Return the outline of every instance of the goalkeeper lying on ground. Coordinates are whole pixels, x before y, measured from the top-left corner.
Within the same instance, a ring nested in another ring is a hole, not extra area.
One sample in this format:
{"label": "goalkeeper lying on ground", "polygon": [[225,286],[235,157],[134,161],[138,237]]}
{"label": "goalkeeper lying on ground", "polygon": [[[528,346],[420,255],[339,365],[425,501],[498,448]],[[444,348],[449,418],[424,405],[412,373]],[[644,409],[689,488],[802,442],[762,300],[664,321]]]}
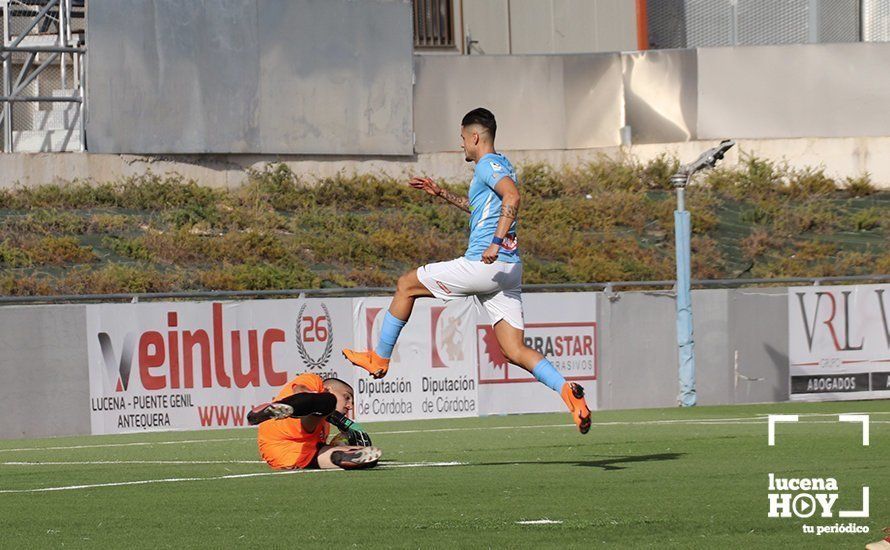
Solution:
{"label": "goalkeeper lying on ground", "polygon": [[[258,445],[261,456],[271,467],[277,469],[332,468],[353,469],[375,467],[382,453],[378,448],[371,446],[370,438],[360,427],[346,417],[353,406],[354,389],[344,381],[337,379],[322,380],[318,375],[306,373],[298,376],[285,385],[272,403],[266,403],[253,408],[246,418],[251,425],[259,424]],[[329,441],[330,424],[335,425],[341,433]]]}

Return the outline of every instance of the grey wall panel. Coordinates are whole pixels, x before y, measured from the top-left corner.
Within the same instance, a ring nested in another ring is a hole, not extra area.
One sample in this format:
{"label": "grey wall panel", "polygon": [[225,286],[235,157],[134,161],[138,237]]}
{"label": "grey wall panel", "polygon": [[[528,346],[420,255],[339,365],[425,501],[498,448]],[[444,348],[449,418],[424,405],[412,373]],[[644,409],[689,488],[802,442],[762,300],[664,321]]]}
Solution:
{"label": "grey wall panel", "polygon": [[88,117],[87,126],[88,149],[93,152],[118,153],[241,153],[371,154],[406,155],[412,153],[411,116],[411,6],[400,0],[374,0],[363,2],[338,0],[92,0],[89,9]]}
{"label": "grey wall panel", "polygon": [[475,107],[486,107],[494,113],[498,122],[497,144],[500,149],[539,149],[562,148],[565,143],[565,112],[563,100],[563,67],[561,58],[546,56],[416,56],[415,61],[416,80],[415,95],[415,130],[417,138],[415,149],[419,153],[460,150],[460,122],[464,114]]}
{"label": "grey wall panel", "polygon": [[[728,290],[695,290],[692,295],[693,320],[694,330],[697,403],[703,405],[728,404],[733,402],[732,379],[732,366],[729,360],[728,344],[729,340],[728,331]],[[678,364],[676,343],[674,344],[673,365]]]}
{"label": "grey wall panel", "polygon": [[670,50],[629,53],[622,55],[626,120],[632,131],[632,142],[637,144],[678,142],[694,140],[697,120],[698,71],[696,50]]}
{"label": "grey wall panel", "polygon": [[634,3],[626,0],[511,0],[509,7],[510,36],[512,43],[512,52],[520,54],[610,52],[635,49],[637,44],[636,35],[636,12]]}
{"label": "grey wall panel", "polygon": [[258,137],[256,113],[259,97],[259,50],[256,3],[239,1],[99,0],[89,4],[89,117],[87,123],[88,149],[93,152],[124,153],[250,152]]}
{"label": "grey wall panel", "polygon": [[[788,397],[788,342],[786,289],[694,290],[692,295],[696,362],[696,386],[698,403],[702,405],[786,401]],[[611,300],[605,296],[598,301],[600,372],[598,390],[599,405],[603,409],[662,407],[677,406],[678,366],[675,299],[669,293],[617,293]]]}
{"label": "grey wall panel", "polygon": [[698,139],[747,138],[834,137],[887,135],[890,124],[890,112],[886,108],[890,86],[890,44],[868,43],[858,44],[804,45],[706,49],[698,50]]}
{"label": "grey wall panel", "polygon": [[463,28],[459,29],[458,36],[476,41],[472,48],[472,54],[502,55],[511,53],[510,38],[510,19],[508,15],[508,0],[462,0],[460,9],[463,19]]}
{"label": "grey wall panel", "polygon": [[410,4],[400,1],[258,0],[261,56],[259,121],[261,132],[261,151],[286,153],[409,155],[413,153],[412,118],[412,25]]}
{"label": "grey wall panel", "polygon": [[[85,307],[81,305],[63,306],[21,307],[7,306],[0,308],[0,429],[0,438],[7,439],[89,434],[90,428],[88,368],[85,335]],[[34,403],[52,404],[52,414],[35,414]]]}
{"label": "grey wall panel", "polygon": [[674,298],[667,293],[618,293],[610,300],[606,295],[598,301],[598,317],[600,360],[601,367],[598,388],[598,403],[602,409],[669,407],[677,405],[678,385],[678,368],[675,313],[676,309]]}
{"label": "grey wall panel", "polygon": [[779,402],[788,400],[789,394],[788,323],[787,288],[751,288],[732,290],[730,296],[730,313],[727,329],[729,340],[729,352],[734,374],[732,382],[735,403]]}
{"label": "grey wall panel", "polygon": [[599,147],[621,144],[620,129],[625,124],[622,106],[623,85],[621,75],[621,56],[616,54],[564,56],[563,61],[563,72],[565,96],[566,148],[573,149]]}
{"label": "grey wall panel", "polygon": [[492,110],[498,119],[497,146],[507,150],[563,149],[616,145],[620,143],[619,130],[623,124],[620,57],[616,54],[548,56],[417,56],[414,61],[417,80],[415,91],[415,130],[417,137],[416,152],[423,153],[459,150],[459,126],[462,116],[472,108],[483,106]]}

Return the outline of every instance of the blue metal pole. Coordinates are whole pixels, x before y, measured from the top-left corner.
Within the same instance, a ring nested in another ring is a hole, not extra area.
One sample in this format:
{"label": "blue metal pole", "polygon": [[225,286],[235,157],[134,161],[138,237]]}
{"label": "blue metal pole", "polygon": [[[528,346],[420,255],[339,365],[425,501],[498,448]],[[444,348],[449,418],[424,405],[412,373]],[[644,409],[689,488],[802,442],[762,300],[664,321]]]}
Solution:
{"label": "blue metal pole", "polygon": [[679,356],[679,393],[678,400],[680,405],[686,407],[696,405],[694,346],[690,277],[691,268],[690,263],[691,252],[690,248],[691,228],[690,213],[683,209],[682,198],[683,189],[678,189],[678,210],[674,211],[675,228],[677,283],[676,293],[677,315],[677,336]]}
{"label": "blue metal pole", "polygon": [[677,279],[676,288],[678,359],[679,359],[679,390],[678,401],[681,406],[687,407],[696,405],[694,344],[691,296],[691,249],[690,245],[691,235],[691,224],[689,212],[685,210],[685,191],[692,176],[699,171],[713,167],[735,143],[733,140],[723,140],[719,145],[706,151],[690,164],[681,167],[679,171],[671,177],[671,184],[677,191],[677,209],[674,214],[675,220],[675,238]]}

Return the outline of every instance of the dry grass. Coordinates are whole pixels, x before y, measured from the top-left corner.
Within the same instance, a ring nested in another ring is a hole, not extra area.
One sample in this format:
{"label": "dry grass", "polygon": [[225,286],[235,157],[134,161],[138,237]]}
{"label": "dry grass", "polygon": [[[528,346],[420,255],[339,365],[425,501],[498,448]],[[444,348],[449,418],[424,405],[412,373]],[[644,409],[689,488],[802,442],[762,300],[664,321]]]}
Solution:
{"label": "dry grass", "polygon": [[[166,291],[194,289],[228,290],[368,286],[392,286],[402,272],[423,263],[461,256],[466,246],[467,220],[466,214],[389,178],[346,175],[306,182],[281,163],[251,173],[249,182],[238,190],[214,190],[177,176],[146,175],[103,184],[76,182],[0,191],[0,292],[7,294],[39,294]],[[738,169],[713,170],[688,190],[687,203],[693,219],[693,277],[773,276],[821,276],[890,272],[890,245],[885,220],[890,219],[890,192],[878,192],[866,174],[836,182],[819,169],[794,170],[783,164],[746,156]],[[580,166],[559,170],[540,163],[521,167],[519,177],[523,200],[519,233],[527,283],[547,283],[667,279],[674,278],[673,222],[674,198],[668,181],[677,160],[662,156],[648,163],[602,157]],[[451,183],[450,190],[465,194],[467,184]]]}

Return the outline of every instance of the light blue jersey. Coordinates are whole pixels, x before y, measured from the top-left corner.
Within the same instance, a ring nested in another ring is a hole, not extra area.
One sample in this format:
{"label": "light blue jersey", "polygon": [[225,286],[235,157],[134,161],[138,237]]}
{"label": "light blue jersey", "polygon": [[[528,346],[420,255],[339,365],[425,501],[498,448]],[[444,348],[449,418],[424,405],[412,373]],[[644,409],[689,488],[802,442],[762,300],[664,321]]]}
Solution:
{"label": "light blue jersey", "polygon": [[[465,255],[468,260],[481,261],[483,252],[490,246],[500,217],[502,200],[493,189],[502,178],[509,177],[518,184],[515,171],[508,158],[496,153],[490,153],[485,155],[477,162],[473,179],[469,188],[470,220],[470,228],[469,245]],[[516,233],[517,224],[514,219],[501,247],[498,260],[513,263],[520,262]]]}

